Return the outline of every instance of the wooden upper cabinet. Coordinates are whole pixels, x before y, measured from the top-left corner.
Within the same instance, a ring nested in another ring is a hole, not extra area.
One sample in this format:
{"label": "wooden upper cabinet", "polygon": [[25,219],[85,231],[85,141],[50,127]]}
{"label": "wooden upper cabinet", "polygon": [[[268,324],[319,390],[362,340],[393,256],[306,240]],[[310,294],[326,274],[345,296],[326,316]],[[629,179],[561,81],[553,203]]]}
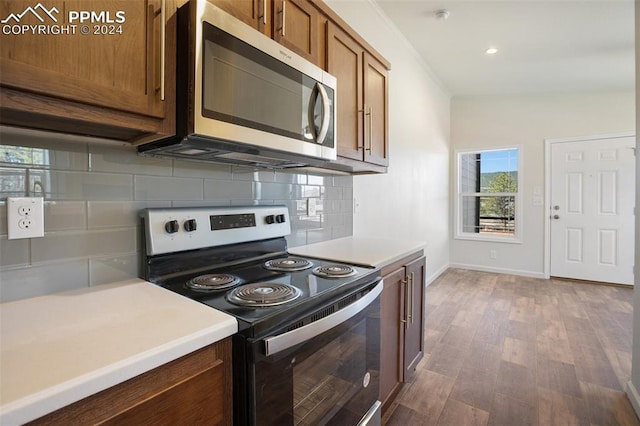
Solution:
{"label": "wooden upper cabinet", "polygon": [[338,79],[337,100],[337,123],[338,127],[337,144],[339,158],[337,164],[343,163],[347,168],[357,172],[385,172],[389,162],[388,145],[388,73],[387,66],[373,56],[351,35],[333,23],[329,23],[327,31],[327,70]]}
{"label": "wooden upper cabinet", "polygon": [[364,107],[365,121],[364,142],[365,146],[364,151],[364,161],[384,166],[387,166],[389,162],[388,145],[388,73],[386,68],[370,54],[364,53]]}
{"label": "wooden upper cabinet", "polygon": [[273,39],[277,41],[284,46],[292,50],[315,64],[319,64],[320,56],[318,39],[319,33],[318,23],[319,17],[319,12],[309,0],[274,0],[273,27]]}
{"label": "wooden upper cabinet", "polygon": [[279,43],[320,67],[324,67],[324,58],[323,29],[320,24],[324,20],[322,15],[311,0],[207,0],[211,3],[219,7],[231,15],[272,38]]}
{"label": "wooden upper cabinet", "polygon": [[271,20],[268,12],[271,7],[272,0],[207,0],[241,21],[258,30],[266,33],[269,27],[267,24],[267,19]]}
{"label": "wooden upper cabinet", "polygon": [[363,102],[363,49],[355,40],[334,24],[328,24],[328,41],[327,68],[328,72],[336,77],[338,82],[337,93],[337,151],[340,156],[356,160],[363,160],[363,112],[362,108]]}
{"label": "wooden upper cabinet", "polygon": [[[116,0],[51,0],[36,7],[35,13],[20,14],[35,3],[29,0],[0,0],[0,16],[12,19],[7,25],[40,25],[44,32],[38,33],[16,31],[2,36],[0,50],[1,122],[5,124],[25,126],[130,140],[152,133],[170,132],[162,121],[166,115],[163,84],[165,62],[161,56],[167,46],[161,37],[167,33],[165,25],[170,15],[169,10],[161,10],[161,3],[172,5],[173,1],[150,0],[140,1]],[[73,11],[95,12],[95,16],[80,23]]]}

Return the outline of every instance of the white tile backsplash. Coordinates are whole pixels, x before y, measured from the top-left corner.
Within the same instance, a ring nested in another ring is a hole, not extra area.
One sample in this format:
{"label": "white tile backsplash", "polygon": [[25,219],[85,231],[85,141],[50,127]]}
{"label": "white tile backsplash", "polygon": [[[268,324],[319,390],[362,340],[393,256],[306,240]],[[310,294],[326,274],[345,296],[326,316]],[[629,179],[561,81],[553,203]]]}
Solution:
{"label": "white tile backsplash", "polygon": [[[291,213],[292,232],[287,238],[288,246],[294,246],[352,235],[353,223],[352,177],[327,175],[302,171],[254,170],[246,167],[150,158],[138,156],[133,148],[114,145],[88,145],[84,143],[42,139],[34,140],[20,136],[0,145],[0,302],[137,277],[141,255],[139,214],[142,209],[150,207],[175,207],[285,204]],[[6,240],[6,197],[39,195],[45,197],[45,237],[19,240]],[[317,211],[315,216],[307,216],[307,198],[316,198]]]}
{"label": "white tile backsplash", "polygon": [[131,254],[112,257],[102,257],[89,259],[89,283],[91,286],[115,282],[125,280],[138,275],[139,256],[136,252]]}
{"label": "white tile backsplash", "polygon": [[188,177],[199,178],[232,180],[231,166],[224,164],[206,163],[190,161],[173,160],[173,176],[178,177]]}
{"label": "white tile backsplash", "polygon": [[204,179],[204,198],[207,200],[227,200],[231,201],[236,200],[252,200],[256,198],[254,194],[254,182],[250,181],[240,181],[222,180]]}
{"label": "white tile backsplash", "polygon": [[[25,239],[17,240],[8,240],[6,235],[0,237],[0,271],[7,267],[28,266],[30,262],[29,241]],[[0,277],[0,282],[2,281]]]}
{"label": "white tile backsplash", "polygon": [[171,201],[136,201],[122,202],[100,201],[87,201],[88,215],[88,229],[127,227],[133,227],[137,226],[139,221],[140,211],[146,208],[167,208],[172,206]]}
{"label": "white tile backsplash", "polygon": [[135,175],[135,200],[142,200],[203,200],[203,183],[201,179],[189,178],[142,176]]}
{"label": "white tile backsplash", "polygon": [[37,188],[43,189],[36,194],[51,200],[133,200],[133,175],[118,174],[58,171],[52,170],[41,170],[33,169],[31,173],[31,180],[40,182]]}
{"label": "white tile backsplash", "polygon": [[48,201],[44,203],[45,232],[80,230],[87,229],[87,203],[83,201],[62,201]]}
{"label": "white tile backsplash", "polygon": [[88,259],[75,259],[53,263],[36,265],[18,269],[0,271],[0,302],[7,302],[19,299],[87,287],[89,284]]}
{"label": "white tile backsplash", "polygon": [[136,155],[136,151],[135,147],[127,148],[96,144],[94,145],[89,145],[89,171],[123,173],[141,175],[147,175],[172,176],[171,160],[161,159]]}

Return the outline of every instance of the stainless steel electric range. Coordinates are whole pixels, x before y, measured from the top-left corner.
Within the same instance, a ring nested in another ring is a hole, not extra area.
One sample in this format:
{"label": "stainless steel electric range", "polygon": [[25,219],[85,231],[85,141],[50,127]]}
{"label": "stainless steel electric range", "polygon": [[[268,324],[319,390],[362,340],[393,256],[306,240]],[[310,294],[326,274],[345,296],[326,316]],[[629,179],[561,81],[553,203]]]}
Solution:
{"label": "stainless steel electric range", "polygon": [[142,216],[144,235],[143,278],[177,293],[232,315],[238,319],[239,332],[233,336],[234,404],[234,425],[315,425],[330,424],[351,425],[380,424],[379,379],[380,327],[379,320],[379,298],[383,284],[378,269],[288,255],[286,237],[291,231],[289,212],[286,206],[147,209]]}

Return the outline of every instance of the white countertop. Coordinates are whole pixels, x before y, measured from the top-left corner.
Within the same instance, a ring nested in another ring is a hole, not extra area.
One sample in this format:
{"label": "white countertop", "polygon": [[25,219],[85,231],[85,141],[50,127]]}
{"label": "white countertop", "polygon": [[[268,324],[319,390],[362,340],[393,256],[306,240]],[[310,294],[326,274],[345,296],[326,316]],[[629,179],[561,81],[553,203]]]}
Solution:
{"label": "white countertop", "polygon": [[417,251],[424,250],[426,243],[422,242],[398,239],[386,239],[363,237],[348,237],[302,246],[289,248],[289,253],[296,255],[350,263],[367,266],[383,267]]}
{"label": "white countertop", "polygon": [[227,337],[237,332],[237,321],[231,316],[142,280],[135,279],[128,281],[0,304],[0,424],[7,426],[27,422]]}

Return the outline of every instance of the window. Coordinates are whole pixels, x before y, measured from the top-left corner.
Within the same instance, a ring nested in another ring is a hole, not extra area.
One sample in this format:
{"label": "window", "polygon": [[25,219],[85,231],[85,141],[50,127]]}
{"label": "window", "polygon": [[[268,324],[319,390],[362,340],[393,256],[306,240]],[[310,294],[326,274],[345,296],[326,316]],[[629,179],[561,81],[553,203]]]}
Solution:
{"label": "window", "polygon": [[458,152],[457,159],[457,188],[456,207],[457,219],[456,238],[511,242],[520,242],[521,229],[520,183],[522,179],[519,163],[521,149],[513,148],[481,150]]}

